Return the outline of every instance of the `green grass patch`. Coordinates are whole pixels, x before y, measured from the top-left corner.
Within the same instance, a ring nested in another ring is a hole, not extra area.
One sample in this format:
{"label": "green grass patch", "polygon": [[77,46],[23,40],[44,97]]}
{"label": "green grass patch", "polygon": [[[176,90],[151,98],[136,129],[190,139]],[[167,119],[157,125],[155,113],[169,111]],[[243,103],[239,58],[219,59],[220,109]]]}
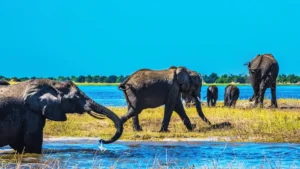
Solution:
{"label": "green grass patch", "polygon": [[[139,117],[143,132],[134,132],[132,128],[132,120],[127,121],[124,126],[124,131],[121,140],[152,140],[173,139],[180,140],[190,138],[202,139],[207,138],[216,138],[220,141],[249,142],[300,142],[300,101],[291,99],[285,100],[280,99],[278,103],[282,107],[278,109],[272,109],[266,108],[262,109],[258,108],[250,108],[252,104],[247,101],[239,101],[236,108],[226,108],[222,107],[222,103],[218,103],[217,108],[209,108],[203,105],[203,110],[208,119],[213,123],[219,123],[227,121],[232,124],[232,128],[212,129],[202,121],[196,112],[195,108],[191,108],[185,109],[192,123],[197,125],[196,129],[192,132],[188,132],[178,115],[174,111],[169,127],[170,133],[162,133],[158,132],[161,126],[164,111],[163,107],[144,110]],[[110,138],[115,131],[113,123],[109,119],[99,120],[95,119],[86,114],[81,115],[75,114],[69,114],[67,122],[59,122],[47,121],[44,131],[46,137],[60,137],[64,136],[75,137],[95,137]],[[118,116],[124,115],[127,111],[126,107],[122,108],[110,107]],[[269,100],[265,105],[270,105]]]}

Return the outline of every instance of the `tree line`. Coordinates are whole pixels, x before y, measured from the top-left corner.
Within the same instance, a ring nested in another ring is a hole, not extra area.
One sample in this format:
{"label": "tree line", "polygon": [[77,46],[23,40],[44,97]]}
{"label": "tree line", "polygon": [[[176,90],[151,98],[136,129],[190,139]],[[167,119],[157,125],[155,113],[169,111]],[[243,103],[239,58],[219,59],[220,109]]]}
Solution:
{"label": "tree line", "polygon": [[[122,76],[124,75],[116,76],[118,75],[103,76],[97,75],[93,76],[89,75],[85,76],[82,75],[78,76],[70,76],[48,77],[44,77],[45,78],[53,80],[62,81],[70,80],[75,82],[78,83],[119,83],[124,81],[128,76]],[[244,84],[242,83],[250,83],[249,76],[250,75],[244,74],[235,75],[231,74],[224,74],[220,76],[219,75],[215,73],[211,73],[210,75],[202,75],[203,81],[206,83],[230,83],[232,82]],[[298,76],[293,74],[289,75],[282,74],[277,77],[277,82],[282,83],[300,83],[300,76]],[[1,81],[2,80],[18,82],[29,80],[29,79],[33,79],[42,78],[42,77],[20,77],[22,78],[15,77],[11,77],[11,78],[3,76],[0,76]]]}

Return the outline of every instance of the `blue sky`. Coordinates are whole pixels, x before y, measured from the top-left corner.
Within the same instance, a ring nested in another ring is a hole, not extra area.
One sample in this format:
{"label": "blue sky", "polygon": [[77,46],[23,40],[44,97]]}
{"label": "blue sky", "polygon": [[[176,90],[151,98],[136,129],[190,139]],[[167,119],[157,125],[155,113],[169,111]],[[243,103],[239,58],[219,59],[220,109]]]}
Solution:
{"label": "blue sky", "polygon": [[193,69],[203,74],[214,72],[221,74],[226,73],[248,73],[243,64],[260,53],[273,53],[280,65],[280,73],[295,74],[300,74],[299,61],[300,57],[300,0],[224,0],[204,1],[146,0],[126,1],[122,0],[102,1],[97,0],[83,1],[68,0],[34,1],[24,1],[18,0],[6,1],[2,0],[0,4],[0,39],[1,75],[10,76],[35,76],[39,77],[81,75],[109,75],[113,74],[120,75],[127,75],[141,68],[164,69],[172,65],[183,66]]}

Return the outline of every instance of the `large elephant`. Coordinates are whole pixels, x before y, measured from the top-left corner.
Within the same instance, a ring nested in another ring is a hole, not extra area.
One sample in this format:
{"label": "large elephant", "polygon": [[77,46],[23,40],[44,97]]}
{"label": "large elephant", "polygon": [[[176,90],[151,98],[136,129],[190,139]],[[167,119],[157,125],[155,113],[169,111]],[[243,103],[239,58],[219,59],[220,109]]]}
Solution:
{"label": "large elephant", "polygon": [[45,79],[37,79],[23,82],[9,86],[0,86],[0,147],[8,145],[18,152],[33,153],[41,153],[43,140],[43,130],[46,120],[47,119],[57,121],[67,121],[66,113],[79,113],[81,114],[85,112],[96,118],[100,118],[101,115],[106,116],[113,121],[117,129],[115,134],[110,140],[99,140],[105,143],[111,143],[117,140],[121,135],[123,131],[123,127],[118,116],[105,107],[98,104],[81,91],[75,84],[70,81],[65,82],[61,82]]}
{"label": "large elephant", "polygon": [[211,107],[215,107],[218,99],[218,87],[214,85],[212,85],[208,87],[207,90],[207,97],[206,95],[207,99],[207,104],[210,108],[211,105]]}
{"label": "large elephant", "polygon": [[239,97],[240,92],[238,88],[239,87],[237,87],[233,85],[229,85],[225,88],[224,101],[224,106],[231,107],[232,105],[234,108]]}
{"label": "large elephant", "polygon": [[0,85],[6,85],[4,86],[9,85],[10,85],[7,81],[1,80],[0,81]]}
{"label": "large elephant", "polygon": [[250,101],[254,101],[255,100],[254,106],[257,106],[259,102],[262,109],[263,105],[264,95],[267,88],[271,88],[272,99],[271,102],[271,107],[277,108],[278,107],[276,97],[276,81],[279,71],[279,67],[278,62],[277,62],[272,54],[264,54],[262,55],[257,55],[252,61],[247,64],[248,66],[250,76],[250,80],[254,93],[252,97],[251,96]]}
{"label": "large elephant", "polygon": [[130,118],[133,117],[133,129],[137,131],[143,130],[142,129],[139,123],[138,116],[144,109],[151,108],[155,108],[160,106],[165,105],[164,116],[160,132],[168,131],[168,127],[173,110],[178,114],[188,130],[191,131],[195,128],[195,125],[192,125],[184,109],[183,105],[181,101],[181,93],[185,93],[192,96],[195,100],[196,108],[199,115],[203,121],[210,125],[211,123],[204,115],[202,111],[199,97],[202,85],[202,81],[201,77],[197,72],[191,71],[184,67],[171,67],[170,69],[164,70],[160,70],[156,71],[147,69],[138,70],[130,76],[122,83],[119,85],[119,89],[123,90],[128,106],[128,111],[125,115],[120,118],[121,122],[124,123]]}

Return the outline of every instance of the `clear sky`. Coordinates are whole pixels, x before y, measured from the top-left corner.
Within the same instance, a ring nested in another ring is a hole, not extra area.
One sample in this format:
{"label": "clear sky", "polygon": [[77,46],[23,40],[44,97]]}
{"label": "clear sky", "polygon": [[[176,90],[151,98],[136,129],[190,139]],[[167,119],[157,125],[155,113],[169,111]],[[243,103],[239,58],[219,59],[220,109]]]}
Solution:
{"label": "clear sky", "polygon": [[1,66],[0,75],[9,76],[32,76],[43,77],[65,75],[63,76],[96,74],[105,75],[127,75],[141,68],[164,69],[172,65],[185,66],[204,74],[215,72],[219,74],[228,73],[238,74],[248,72],[244,64],[260,53],[273,53],[280,65],[280,73],[295,74],[300,75],[300,0],[208,0],[204,1],[196,0],[185,1],[167,0],[90,0],[86,1],[66,0],[51,0],[47,1],[41,0],[0,0],[0,48]]}

